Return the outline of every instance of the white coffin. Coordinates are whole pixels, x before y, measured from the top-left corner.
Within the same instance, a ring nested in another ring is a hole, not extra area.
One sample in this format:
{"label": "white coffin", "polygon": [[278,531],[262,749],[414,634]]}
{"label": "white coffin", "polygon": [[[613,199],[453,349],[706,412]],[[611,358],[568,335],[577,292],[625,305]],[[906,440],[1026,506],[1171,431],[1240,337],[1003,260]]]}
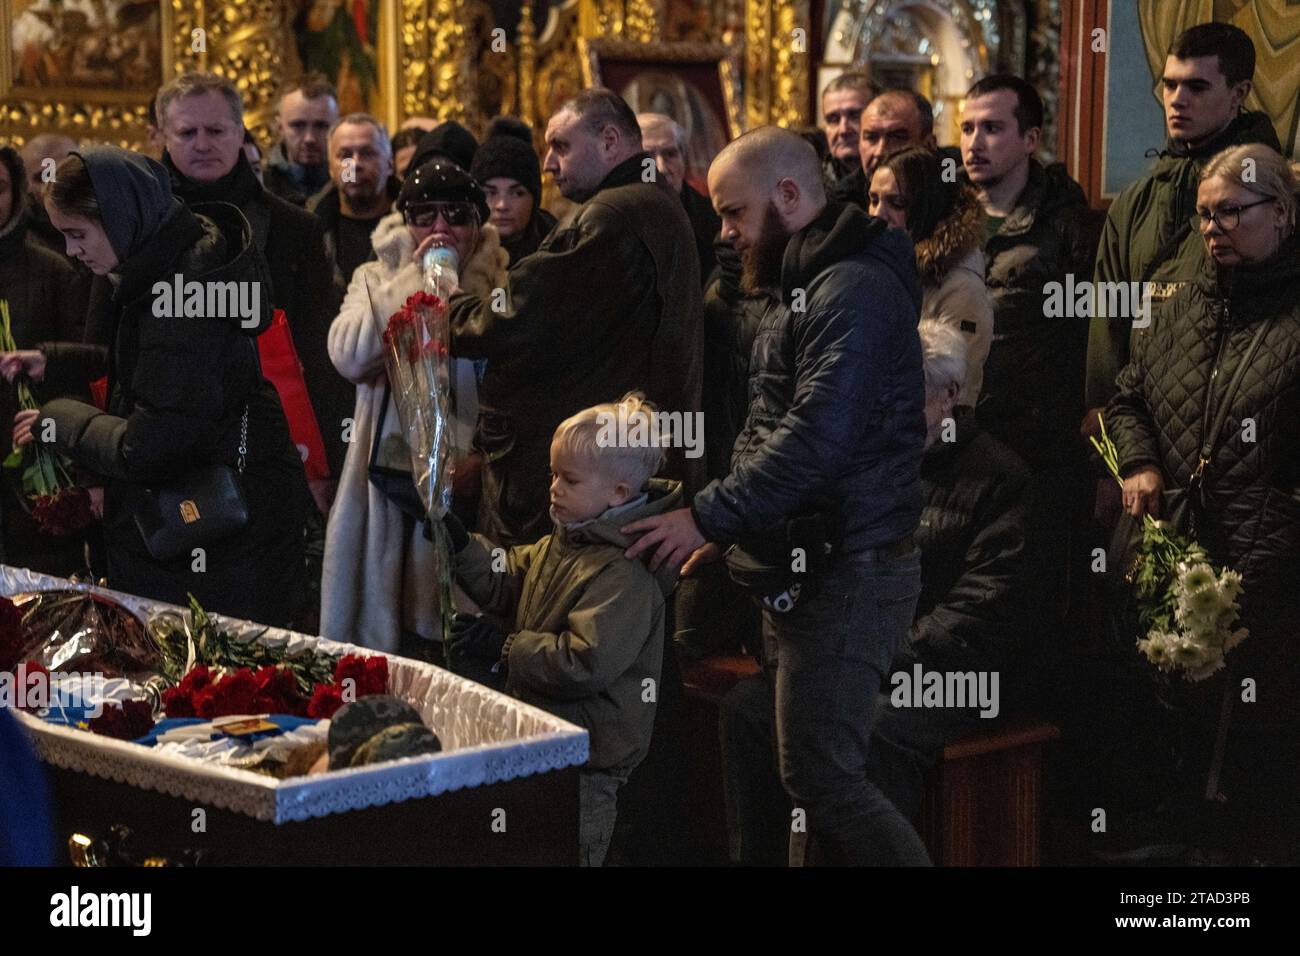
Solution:
{"label": "white coffin", "polygon": [[[53,724],[19,711],[15,714],[30,732],[39,757],[46,763],[232,811],[275,824],[305,820],[348,811],[426,797],[584,764],[589,756],[586,731],[541,710],[426,663],[385,654],[389,662],[389,692],[411,703],[443,743],[441,753],[285,780],[189,758],[159,754],[151,748]],[[38,590],[75,589],[109,595],[144,620],[159,610],[180,610],[175,606],[0,564],[0,594],[6,596]],[[369,650],[271,627],[259,640],[267,644],[289,644],[291,652],[308,645],[330,654],[371,654]],[[225,630],[238,636],[260,632],[263,626],[214,614]]]}

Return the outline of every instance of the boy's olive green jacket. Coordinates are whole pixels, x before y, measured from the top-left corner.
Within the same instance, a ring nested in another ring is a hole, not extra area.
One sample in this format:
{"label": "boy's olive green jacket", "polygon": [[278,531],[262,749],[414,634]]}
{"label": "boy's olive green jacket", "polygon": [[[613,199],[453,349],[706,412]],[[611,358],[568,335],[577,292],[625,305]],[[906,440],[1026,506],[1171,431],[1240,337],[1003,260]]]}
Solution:
{"label": "boy's olive green jacket", "polygon": [[456,557],[456,575],[465,592],[485,610],[502,618],[511,630],[501,656],[508,665],[507,693],[587,729],[590,735],[590,767],[625,775],[645,758],[651,737],[663,654],[665,605],[676,581],[676,570],[663,566],[653,575],[642,560],[628,560],[623,553],[638,537],[621,534],[620,526],[681,507],[680,482],[651,479],[648,502],[612,519],[601,518],[576,528],[555,527],[554,532],[535,543],[499,551],[485,538],[476,534]]}

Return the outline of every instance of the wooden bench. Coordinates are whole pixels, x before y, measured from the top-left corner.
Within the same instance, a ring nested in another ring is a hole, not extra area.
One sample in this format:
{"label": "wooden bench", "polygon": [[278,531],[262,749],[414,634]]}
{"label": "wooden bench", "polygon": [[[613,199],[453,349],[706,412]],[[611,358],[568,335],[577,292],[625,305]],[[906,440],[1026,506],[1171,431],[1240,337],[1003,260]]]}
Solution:
{"label": "wooden bench", "polygon": [[[999,722],[989,730],[953,742],[945,747],[942,759],[927,781],[920,818],[914,822],[936,866],[1037,866],[1040,854],[1043,747],[1060,735],[1056,726],[1026,715]],[[695,843],[715,859],[726,859],[727,836],[722,783],[722,762],[718,719],[720,699],[741,679],[758,673],[758,664],[748,656],[719,656],[682,664],[686,702],[686,740],[688,767],[688,799]]]}

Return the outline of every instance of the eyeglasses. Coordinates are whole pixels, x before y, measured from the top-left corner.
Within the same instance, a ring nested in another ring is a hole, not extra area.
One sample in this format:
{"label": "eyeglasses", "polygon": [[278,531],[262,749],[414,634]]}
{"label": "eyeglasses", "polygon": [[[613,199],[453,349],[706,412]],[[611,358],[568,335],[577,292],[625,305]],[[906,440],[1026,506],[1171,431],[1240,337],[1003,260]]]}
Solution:
{"label": "eyeglasses", "polygon": [[470,225],[475,212],[473,204],[466,202],[434,202],[408,206],[403,213],[406,224],[418,227],[429,227],[435,225],[437,219],[440,215],[446,224],[451,227]]}
{"label": "eyeglasses", "polygon": [[1207,212],[1199,210],[1190,217],[1190,222],[1193,230],[1206,231],[1212,222],[1217,224],[1222,231],[1226,233],[1231,231],[1238,227],[1242,211],[1274,201],[1270,198],[1264,198],[1255,202],[1240,206],[1226,206],[1215,212]]}

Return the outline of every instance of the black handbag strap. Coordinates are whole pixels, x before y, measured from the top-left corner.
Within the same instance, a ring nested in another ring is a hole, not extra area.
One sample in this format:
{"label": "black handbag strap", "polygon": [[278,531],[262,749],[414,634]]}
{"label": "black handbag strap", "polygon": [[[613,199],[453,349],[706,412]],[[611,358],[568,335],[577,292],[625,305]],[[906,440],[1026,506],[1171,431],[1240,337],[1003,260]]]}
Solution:
{"label": "black handbag strap", "polygon": [[[240,429],[240,441],[238,449],[239,455],[237,467],[237,473],[242,475],[244,471],[248,449],[248,429],[251,399],[246,401],[241,420]],[[250,339],[258,381],[254,386],[254,393],[260,386],[261,382],[265,380],[260,355],[260,350],[255,337]]]}
{"label": "black handbag strap", "polygon": [[1272,319],[1268,318],[1261,321],[1238,365],[1224,393],[1211,426],[1202,437],[1202,442],[1198,455],[1198,463],[1189,483],[1189,492],[1203,485],[1205,471],[1224,425],[1233,399],[1255,354],[1272,323]]}
{"label": "black handbag strap", "polygon": [[244,471],[248,449],[248,429],[250,408],[250,404],[246,402],[241,419],[240,442],[238,449],[239,455],[237,467],[237,473],[242,475]]}

